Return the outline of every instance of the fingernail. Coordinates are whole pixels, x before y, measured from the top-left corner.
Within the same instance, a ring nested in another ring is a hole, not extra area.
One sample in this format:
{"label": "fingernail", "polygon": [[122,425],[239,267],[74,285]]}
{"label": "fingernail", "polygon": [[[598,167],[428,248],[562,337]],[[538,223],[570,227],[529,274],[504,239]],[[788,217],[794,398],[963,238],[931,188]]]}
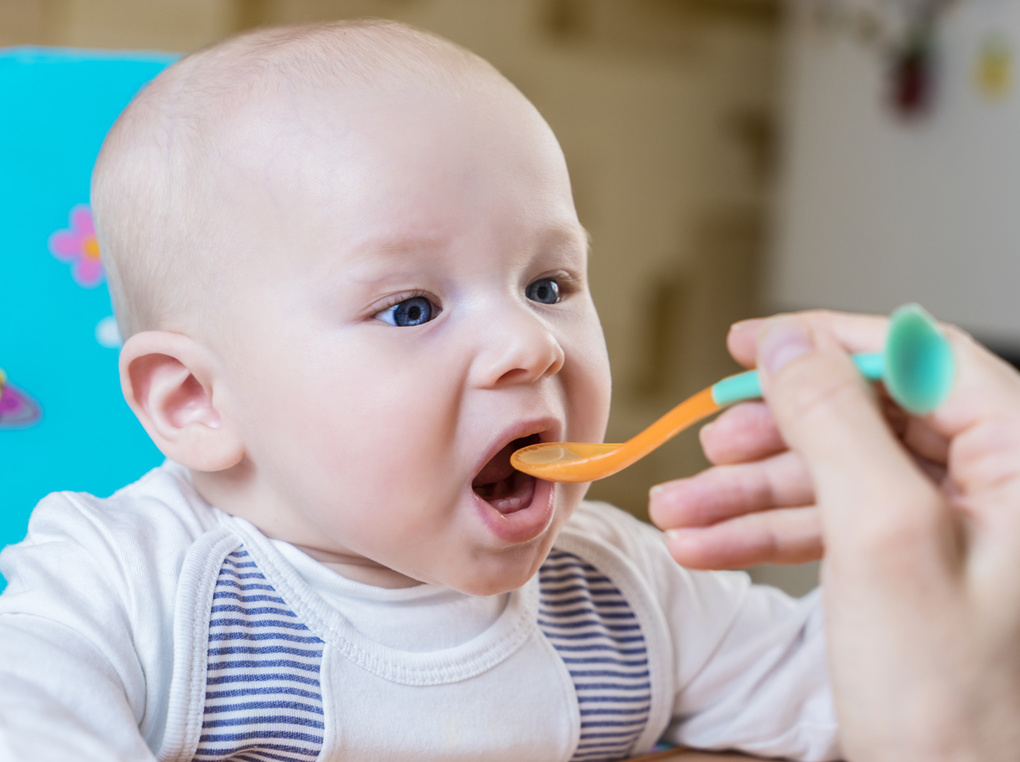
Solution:
{"label": "fingernail", "polygon": [[750,330],[751,328],[755,328],[763,322],[764,318],[750,318],[733,323],[729,328],[729,332]]}
{"label": "fingernail", "polygon": [[705,449],[707,440],[711,438],[712,430],[716,425],[714,421],[701,426],[697,433],[697,438],[703,449]]}
{"label": "fingernail", "polygon": [[774,374],[790,363],[813,350],[813,343],[809,334],[798,323],[790,321],[783,321],[771,325],[760,338],[758,343],[759,353],[759,364],[765,367],[769,373]]}
{"label": "fingernail", "polygon": [[698,540],[698,535],[703,529],[699,527],[685,527],[666,530],[664,533],[669,543],[675,545],[679,545]]}

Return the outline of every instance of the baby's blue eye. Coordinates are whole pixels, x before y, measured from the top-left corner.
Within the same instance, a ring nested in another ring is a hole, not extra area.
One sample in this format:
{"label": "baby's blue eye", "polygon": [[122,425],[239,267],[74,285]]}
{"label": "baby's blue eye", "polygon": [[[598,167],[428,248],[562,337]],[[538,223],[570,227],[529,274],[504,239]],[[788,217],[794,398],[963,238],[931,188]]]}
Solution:
{"label": "baby's blue eye", "polygon": [[557,304],[560,300],[560,290],[559,283],[555,280],[551,278],[542,278],[528,285],[525,291],[525,295],[530,300],[544,304]]}
{"label": "baby's blue eye", "polygon": [[410,327],[420,325],[431,321],[438,314],[438,310],[427,297],[417,296],[406,299],[379,313],[378,317],[391,325],[399,327]]}

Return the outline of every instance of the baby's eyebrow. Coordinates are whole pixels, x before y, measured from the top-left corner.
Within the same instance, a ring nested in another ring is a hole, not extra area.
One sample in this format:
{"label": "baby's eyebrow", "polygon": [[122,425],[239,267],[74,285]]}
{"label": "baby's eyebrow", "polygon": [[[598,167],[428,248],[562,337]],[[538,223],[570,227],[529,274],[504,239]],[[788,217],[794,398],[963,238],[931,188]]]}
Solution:
{"label": "baby's eyebrow", "polygon": [[434,269],[430,264],[431,257],[420,258],[413,255],[436,250],[439,245],[435,239],[401,237],[397,238],[383,238],[361,241],[341,251],[317,274],[309,273],[314,282],[326,293],[333,293],[337,287],[346,284],[371,292],[425,280]]}
{"label": "baby's eyebrow", "polygon": [[[331,263],[324,275],[326,280],[341,277],[346,279],[353,278],[367,285],[381,284],[389,280],[398,280],[429,271],[427,264],[421,264],[421,271],[416,267],[412,255],[442,250],[450,241],[440,235],[399,235],[370,237],[354,242]],[[579,222],[565,222],[550,225],[537,234],[529,247],[535,252],[572,248],[579,244],[584,255],[590,250],[590,234]]]}
{"label": "baby's eyebrow", "polygon": [[375,261],[380,255],[387,258],[397,258],[438,249],[444,244],[440,236],[385,236],[387,237],[367,238],[353,244],[349,249],[346,256],[350,257],[353,263],[358,264],[364,261]]}
{"label": "baby's eyebrow", "polygon": [[591,236],[588,230],[578,221],[570,221],[551,225],[547,231],[548,237],[555,239],[561,238],[570,240],[574,240],[578,238],[582,239],[586,245],[590,244]]}
{"label": "baby's eyebrow", "polygon": [[[351,246],[350,253],[356,260],[374,258],[380,255],[397,258],[413,254],[437,250],[443,247],[447,241],[441,236],[414,235],[410,236],[368,238]],[[580,223],[559,223],[548,226],[536,235],[533,245],[536,250],[574,244],[578,242],[582,243],[586,251],[590,249],[591,235]]]}
{"label": "baby's eyebrow", "polygon": [[[393,237],[368,238],[353,243],[345,249],[338,252],[323,274],[326,279],[360,273],[368,277],[378,274],[380,267],[389,267],[396,264],[410,264],[410,255],[435,250],[442,245],[438,237],[401,236]],[[391,273],[387,272],[384,277],[388,277]]]}
{"label": "baby's eyebrow", "polygon": [[560,252],[566,254],[571,258],[579,256],[586,261],[591,251],[591,236],[588,230],[579,223],[568,225],[559,225],[546,231],[544,235],[537,241],[536,252]]}

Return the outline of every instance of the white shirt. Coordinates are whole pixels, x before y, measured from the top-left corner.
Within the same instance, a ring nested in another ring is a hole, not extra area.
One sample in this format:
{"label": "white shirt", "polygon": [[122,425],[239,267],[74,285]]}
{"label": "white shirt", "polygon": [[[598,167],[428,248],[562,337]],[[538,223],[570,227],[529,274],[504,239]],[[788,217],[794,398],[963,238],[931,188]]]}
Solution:
{"label": "white shirt", "polygon": [[184,468],[168,463],[106,500],[72,492],[47,496],[33,514],[27,540],[0,553],[0,571],[10,583],[0,599],[0,760],[164,760],[223,759],[246,748],[249,759],[396,760],[595,760],[645,753],[660,739],[701,748],[739,748],[759,755],[823,761],[838,758],[835,721],[826,677],[821,612],[818,595],[796,601],[775,590],[752,586],[745,574],[690,572],[672,562],[656,529],[604,504],[581,503],[537,577],[504,596],[476,597],[432,585],[389,591],[342,578],[287,543],[266,538],[250,523],[209,506],[195,491]]}

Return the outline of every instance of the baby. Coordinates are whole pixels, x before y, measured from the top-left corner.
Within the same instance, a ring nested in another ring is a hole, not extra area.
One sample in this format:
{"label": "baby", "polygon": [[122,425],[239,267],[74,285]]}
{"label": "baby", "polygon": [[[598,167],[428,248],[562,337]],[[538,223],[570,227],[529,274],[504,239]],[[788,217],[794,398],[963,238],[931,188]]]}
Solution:
{"label": "baby", "polygon": [[610,506],[581,502],[586,486],[539,482],[510,468],[509,454],[528,442],[601,440],[611,399],[607,354],[586,277],[587,237],[577,218],[562,151],[538,111],[490,65],[446,40],[391,22],[348,22],[246,33],[182,59],[141,92],[110,131],[94,172],[93,205],[116,312],[125,337],[120,366],[124,395],[168,462],[108,499],[65,493],[48,496],[35,511],[26,540],[0,556],[8,587],[0,599],[0,757],[22,760],[609,760],[641,754],[661,741],[818,761],[837,756],[817,596],[795,602],[736,573],[691,573],[672,562],[657,531]]}

